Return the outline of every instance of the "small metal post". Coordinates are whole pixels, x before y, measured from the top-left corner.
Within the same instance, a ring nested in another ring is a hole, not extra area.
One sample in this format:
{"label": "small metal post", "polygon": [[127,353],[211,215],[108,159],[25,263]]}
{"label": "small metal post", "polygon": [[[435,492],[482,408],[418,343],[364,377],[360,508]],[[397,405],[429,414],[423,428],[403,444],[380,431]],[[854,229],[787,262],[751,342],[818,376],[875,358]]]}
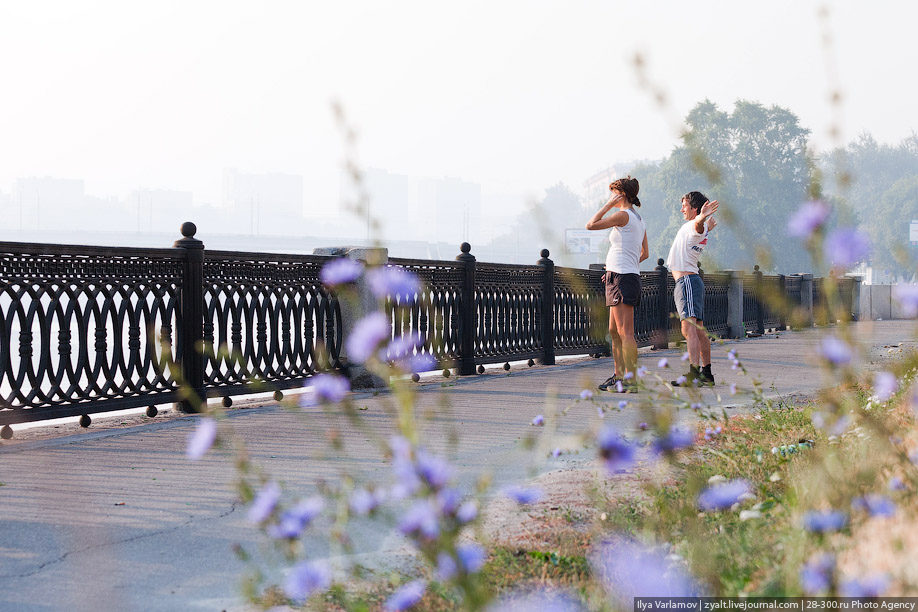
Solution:
{"label": "small metal post", "polygon": [[787,314],[789,301],[786,289],[786,276],[782,274],[779,274],[779,294],[780,298],[779,305],[779,318],[778,329],[783,332],[787,327]]}
{"label": "small metal post", "polygon": [[204,243],[195,238],[196,226],[193,222],[184,222],[181,227],[183,238],[174,242],[174,248],[184,249],[185,258],[180,299],[181,319],[178,329],[178,338],[182,379],[181,383],[183,397],[178,404],[180,410],[187,413],[198,412],[206,406],[206,396],[204,386],[204,362],[203,339],[204,299],[203,275]]}
{"label": "small metal post", "polygon": [[455,259],[463,264],[463,277],[460,307],[459,330],[460,336],[459,375],[471,375],[476,373],[474,349],[475,333],[475,288],[476,258],[470,254],[471,247],[469,243],[463,242],[460,247],[461,252]]}
{"label": "small metal post", "polygon": [[544,365],[555,365],[554,336],[554,263],[549,257],[550,253],[548,249],[542,249],[540,253],[541,257],[537,263],[543,268],[542,297],[541,306],[542,356],[539,361]]}
{"label": "small metal post", "polygon": [[728,337],[733,338],[745,338],[744,320],[743,285],[745,273],[741,271],[726,270],[725,272],[729,274],[730,278],[727,296],[727,305],[728,313],[727,315]]}
{"label": "small metal post", "polygon": [[664,264],[664,259],[658,258],[657,265],[655,269],[658,275],[657,279],[658,287],[658,312],[657,329],[654,330],[653,349],[668,349],[669,321],[670,314],[669,308],[668,278],[669,272]]}
{"label": "small metal post", "polygon": [[765,329],[764,322],[765,315],[764,314],[763,275],[758,264],[756,264],[753,271],[754,279],[754,294],[756,302],[756,333],[760,335],[764,334]]}

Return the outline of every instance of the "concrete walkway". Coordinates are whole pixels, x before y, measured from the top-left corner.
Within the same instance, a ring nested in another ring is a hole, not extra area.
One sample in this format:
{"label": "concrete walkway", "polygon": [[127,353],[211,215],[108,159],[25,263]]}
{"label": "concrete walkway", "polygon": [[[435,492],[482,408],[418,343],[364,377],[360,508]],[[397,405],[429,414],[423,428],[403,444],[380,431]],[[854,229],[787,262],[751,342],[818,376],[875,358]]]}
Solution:
{"label": "concrete walkway", "polygon": [[[159,418],[133,427],[107,427],[103,419],[81,433],[42,439],[16,439],[0,444],[0,610],[21,612],[42,610],[95,611],[242,610],[238,584],[246,566],[231,553],[235,543],[258,555],[261,536],[247,521],[232,484],[236,476],[229,453],[217,451],[194,463],[184,459],[186,440],[195,425],[196,417]],[[496,490],[540,472],[566,468],[593,459],[592,451],[536,462],[521,448],[520,439],[534,431],[528,423],[552,401],[559,409],[573,405],[559,426],[559,434],[573,433],[598,418],[594,403],[578,401],[581,389],[592,388],[598,399],[611,406],[623,398],[634,401],[643,397],[599,393],[594,386],[609,376],[610,359],[579,358],[553,366],[490,371],[480,377],[427,379],[418,385],[418,409],[428,448],[449,457],[457,467],[459,484],[468,488],[480,472],[492,471]],[[364,482],[387,482],[389,473],[376,443],[395,432],[390,394],[373,395],[355,394],[364,428],[355,428],[340,414],[290,412],[272,404],[231,410],[221,427],[230,427],[244,440],[251,458],[298,496],[312,493],[319,481],[335,482],[347,473]],[[749,397],[729,395],[729,383],[748,389],[750,380],[731,370],[725,353],[734,347],[751,374],[760,379],[770,396],[813,396],[823,382],[811,358],[824,330],[807,330],[729,342],[712,350],[717,387],[704,391],[705,403],[737,412],[751,409]],[[854,328],[868,370],[898,350],[918,347],[915,321],[859,323]],[[378,524],[358,525],[354,541],[368,566],[405,543]],[[679,350],[641,352],[640,363],[656,373],[658,359],[667,356],[672,366],[664,378],[674,379],[682,369]],[[621,430],[632,431],[643,417],[632,409],[607,415]],[[344,450],[332,453],[328,444],[329,432],[340,432]],[[315,555],[328,555],[327,545],[319,538],[306,542]],[[686,421],[696,418],[690,410],[681,412]]]}

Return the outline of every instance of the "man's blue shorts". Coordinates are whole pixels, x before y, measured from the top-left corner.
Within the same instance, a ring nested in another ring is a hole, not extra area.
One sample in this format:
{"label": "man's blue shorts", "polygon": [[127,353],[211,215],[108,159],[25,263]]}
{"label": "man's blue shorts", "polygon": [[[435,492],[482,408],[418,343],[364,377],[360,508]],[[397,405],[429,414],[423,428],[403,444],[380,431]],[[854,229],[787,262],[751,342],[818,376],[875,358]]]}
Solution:
{"label": "man's blue shorts", "polygon": [[699,321],[704,321],[704,284],[701,278],[698,274],[690,274],[681,277],[675,281],[674,298],[677,311],[681,319],[694,318]]}

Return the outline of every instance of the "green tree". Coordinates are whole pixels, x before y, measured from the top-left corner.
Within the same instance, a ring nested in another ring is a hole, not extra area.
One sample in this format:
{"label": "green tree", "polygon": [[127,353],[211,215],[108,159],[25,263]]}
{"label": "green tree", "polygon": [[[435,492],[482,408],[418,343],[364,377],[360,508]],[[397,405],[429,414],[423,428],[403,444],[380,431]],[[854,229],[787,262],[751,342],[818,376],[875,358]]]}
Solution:
{"label": "green tree", "polygon": [[915,248],[909,244],[909,228],[911,220],[918,220],[918,173],[900,179],[884,192],[875,206],[862,213],[864,224],[871,236],[873,246],[872,263],[908,280],[912,279],[916,272]]}

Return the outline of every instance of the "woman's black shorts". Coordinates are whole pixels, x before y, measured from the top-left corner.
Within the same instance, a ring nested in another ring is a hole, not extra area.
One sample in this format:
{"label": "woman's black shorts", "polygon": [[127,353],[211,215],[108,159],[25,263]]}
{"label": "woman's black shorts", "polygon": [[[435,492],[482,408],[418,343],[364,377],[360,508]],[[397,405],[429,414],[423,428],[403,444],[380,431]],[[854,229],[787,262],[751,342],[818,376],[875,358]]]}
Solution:
{"label": "woman's black shorts", "polygon": [[641,295],[641,286],[640,275],[632,273],[623,274],[607,271],[604,275],[606,305],[611,307],[623,303],[635,307],[639,306]]}

